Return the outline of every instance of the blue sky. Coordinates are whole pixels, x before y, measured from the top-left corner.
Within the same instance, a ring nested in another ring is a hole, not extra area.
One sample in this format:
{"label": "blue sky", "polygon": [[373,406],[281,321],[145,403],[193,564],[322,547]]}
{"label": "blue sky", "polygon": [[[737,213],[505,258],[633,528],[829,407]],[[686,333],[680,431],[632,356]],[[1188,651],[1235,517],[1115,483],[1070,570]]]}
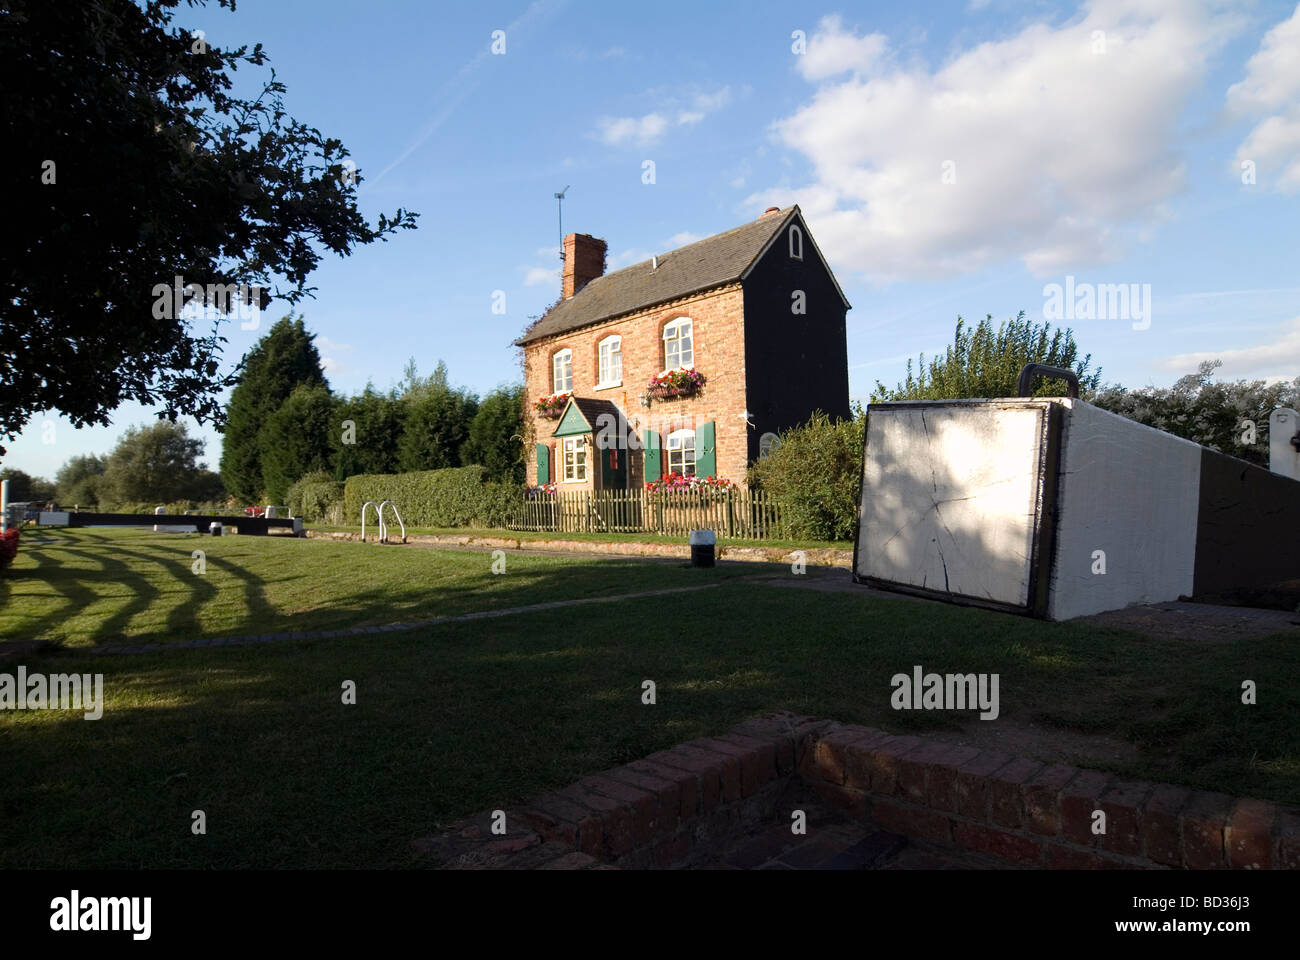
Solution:
{"label": "blue sky", "polygon": [[[1225,3],[1190,0],[1100,0],[1080,5],[1005,0],[813,5],[788,2],[618,4],[555,0],[451,4],[390,0],[359,4],[317,0],[246,1],[236,11],[182,8],[178,17],[224,47],[262,41],[287,92],[290,113],[346,143],[363,175],[358,201],[369,218],[401,206],[420,212],[420,228],[323,264],[310,280],[318,295],[301,306],[338,392],[393,384],[411,355],[424,373],[444,359],[452,380],[482,393],[520,376],[512,339],[559,295],[555,192],[568,185],[563,228],[604,237],[613,269],[739,224],[773,204],[799,203],[853,306],[847,318],[851,395],[865,400],[876,379],[896,382],[908,356],[943,349],[958,315],[1043,318],[1050,284],[1135,284],[1150,291],[1149,317],[1082,317],[1068,322],[1109,383],[1167,385],[1204,357],[1222,357],[1229,377],[1295,377],[1300,371],[1300,14],[1295,1]],[[77,430],[56,416],[37,417],[10,447],[4,464],[49,477],[72,454],[109,451],[125,426],[150,420],[149,411],[131,404],[108,427]],[[232,359],[260,334],[228,326]],[[219,457],[219,435],[203,427],[210,464]],[[495,30],[505,30],[505,53],[491,53]],[[507,295],[504,316],[490,310],[497,290]],[[262,319],[262,329],[285,311],[278,303]],[[646,160],[654,162],[654,184],[642,183]]]}

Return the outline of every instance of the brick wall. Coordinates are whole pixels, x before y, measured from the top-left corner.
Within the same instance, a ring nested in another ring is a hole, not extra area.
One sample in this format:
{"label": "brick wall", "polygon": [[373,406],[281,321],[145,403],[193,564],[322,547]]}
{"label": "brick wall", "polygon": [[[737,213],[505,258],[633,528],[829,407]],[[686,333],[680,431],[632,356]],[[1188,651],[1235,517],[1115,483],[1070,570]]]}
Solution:
{"label": "brick wall", "polygon": [[[1017,865],[1050,869],[1300,869],[1300,811],[1263,801],[1121,778],[1094,771],[790,714],[779,714],[745,721],[723,736],[694,740],[538,797],[505,813],[506,834],[492,832],[493,813],[483,813],[444,833],[414,843],[443,868],[575,869],[609,867],[690,867],[779,811],[785,820],[790,786],[810,788],[822,800],[854,817],[901,835],[997,857]],[[1091,829],[1095,810],[1106,812],[1107,832],[1095,836]]]}
{"label": "brick wall", "polygon": [[[748,427],[740,415],[746,408],[743,302],[742,286],[735,284],[707,293],[686,298],[527,346],[525,356],[526,399],[525,420],[532,432],[526,452],[528,484],[537,483],[536,443],[552,444],[552,480],[557,478],[559,442],[551,437],[559,421],[538,417],[532,403],[539,397],[552,395],[552,357],[565,347],[573,352],[573,391],[580,396],[610,400],[620,408],[638,434],[649,427],[665,438],[672,431],[714,421],[718,475],[743,484],[747,467]],[[706,387],[695,397],[653,402],[647,410],[640,401],[650,379],[663,371],[662,326],[683,315],[693,320],[694,367],[706,377]],[[622,337],[622,384],[617,387],[598,390],[598,342],[614,333]],[[639,486],[643,479],[639,458],[633,458],[637,472],[631,476],[631,485]],[[591,488],[592,484],[560,484],[559,490]],[[668,470],[666,443],[662,469]],[[599,480],[599,470],[593,463],[591,473]]]}
{"label": "brick wall", "polygon": [[[838,725],[818,738],[803,755],[799,774],[824,800],[897,833],[993,855],[1028,866],[1069,869],[1122,868],[1245,869],[1300,868],[1300,812],[1263,801],[1135,780],[1061,764],[1046,764],[993,751],[958,746],[851,725]],[[1094,813],[1105,813],[1105,833],[1093,834]]]}

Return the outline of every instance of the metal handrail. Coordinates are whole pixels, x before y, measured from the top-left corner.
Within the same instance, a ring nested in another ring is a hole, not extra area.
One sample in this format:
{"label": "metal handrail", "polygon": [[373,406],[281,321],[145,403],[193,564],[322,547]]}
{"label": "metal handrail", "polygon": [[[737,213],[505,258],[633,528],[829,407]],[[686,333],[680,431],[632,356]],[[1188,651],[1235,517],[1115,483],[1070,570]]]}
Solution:
{"label": "metal handrail", "polygon": [[1036,376],[1044,376],[1056,379],[1066,380],[1068,396],[1073,399],[1077,399],[1079,395],[1079,385],[1078,376],[1073,370],[1039,363],[1029,363],[1024,366],[1019,376],[1017,395],[1021,397],[1027,397],[1031,395],[1033,382]]}
{"label": "metal handrail", "polygon": [[382,542],[384,532],[382,514],[379,504],[374,501],[367,501],[363,506],[361,516],[361,532],[362,542],[365,543],[366,508],[374,506],[377,513],[377,518],[380,529],[380,542]]}
{"label": "metal handrail", "polygon": [[385,500],[378,506],[381,529],[381,543],[387,540],[387,526],[383,518],[383,506],[391,506],[395,516],[398,520],[402,533],[402,542],[406,543],[406,536],[404,524],[395,503],[391,500]]}

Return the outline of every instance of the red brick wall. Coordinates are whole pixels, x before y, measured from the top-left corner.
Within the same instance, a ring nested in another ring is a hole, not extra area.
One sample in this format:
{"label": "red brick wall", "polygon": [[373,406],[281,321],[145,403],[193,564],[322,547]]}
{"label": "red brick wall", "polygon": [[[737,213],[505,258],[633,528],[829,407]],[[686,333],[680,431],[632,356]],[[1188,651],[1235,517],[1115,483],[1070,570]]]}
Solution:
{"label": "red brick wall", "polygon": [[588,235],[575,233],[566,236],[563,241],[564,251],[564,265],[562,271],[562,292],[565,299],[570,298],[587,283],[603,274],[605,266],[606,241]]}
{"label": "red brick wall", "polygon": [[[638,435],[646,428],[657,430],[663,438],[675,428],[695,428],[708,421],[715,422],[718,475],[743,484],[747,465],[747,425],[740,415],[746,408],[743,301],[740,284],[725,287],[526,346],[525,361],[527,395],[525,421],[533,430],[526,453],[528,484],[537,483],[535,442],[553,444],[552,479],[558,476],[559,442],[550,437],[559,422],[538,417],[532,405],[538,397],[552,394],[552,356],[566,347],[573,351],[573,389],[579,396],[610,400],[621,409]],[[639,402],[650,379],[663,371],[662,326],[681,316],[693,320],[694,367],[706,377],[706,386],[697,397],[652,402],[648,409]],[[598,342],[613,333],[622,336],[622,386],[598,391]],[[638,457],[630,485],[639,486],[643,479]],[[559,490],[583,489],[583,484],[560,484]],[[668,469],[666,448],[663,454],[663,469]],[[598,483],[599,469],[592,470]]]}

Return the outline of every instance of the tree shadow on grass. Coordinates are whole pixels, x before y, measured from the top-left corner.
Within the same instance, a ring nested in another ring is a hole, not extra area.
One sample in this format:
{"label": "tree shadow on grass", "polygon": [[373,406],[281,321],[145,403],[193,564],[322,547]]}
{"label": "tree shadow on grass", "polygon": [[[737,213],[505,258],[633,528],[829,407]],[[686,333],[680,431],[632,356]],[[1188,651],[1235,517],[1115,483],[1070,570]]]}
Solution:
{"label": "tree shadow on grass", "polygon": [[[129,584],[130,598],[114,598],[123,605],[111,611],[88,638],[94,646],[148,643],[224,637],[325,631],[416,622],[555,601],[718,582],[750,571],[718,569],[665,578],[663,563],[647,565],[636,560],[602,558],[551,565],[543,558],[513,559],[508,576],[492,575],[490,554],[481,554],[482,572],[468,569],[463,558],[445,568],[435,562],[382,566],[366,587],[365,552],[339,553],[317,564],[314,572],[294,575],[304,578],[303,609],[293,609],[295,589],[284,584],[295,576],[274,578],[281,587],[269,598],[266,580],[237,557],[208,552],[205,563],[242,584],[242,611],[233,604],[205,626],[203,608],[214,600],[230,598],[229,590],[191,572],[193,539],[182,546],[152,542],[135,550],[112,538],[104,538],[104,557],[93,550],[64,549],[100,567],[96,570],[77,569],[70,576],[79,580]],[[188,595],[180,599],[140,574],[163,567]],[[163,603],[172,604],[165,614],[141,621],[139,613]],[[324,589],[312,594],[312,578],[321,572],[326,578]],[[85,590],[81,598],[88,602],[113,603]],[[273,569],[286,569],[295,551],[289,551]],[[349,588],[354,568],[357,587]],[[304,550],[321,549],[303,542]]]}
{"label": "tree shadow on grass", "polygon": [[[124,632],[134,617],[148,608],[162,594],[157,588],[123,561],[105,553],[98,554],[63,546],[62,551],[68,555],[85,559],[100,566],[98,570],[78,569],[76,578],[83,582],[115,584],[128,588],[133,595],[130,601],[116,609],[101,621],[94,633],[87,638],[93,645],[125,640]],[[95,595],[95,602],[107,603],[108,599]]]}
{"label": "tree shadow on grass", "polygon": [[[26,595],[23,585],[47,583],[62,595],[63,602],[49,613],[26,624],[22,633],[38,636],[66,618],[70,612],[87,608],[99,598],[95,592],[82,584],[84,569],[69,570],[59,563],[50,549],[65,549],[62,545],[47,549],[25,543],[21,547],[23,556],[36,562],[35,567],[13,566],[0,575],[0,608],[21,603]],[[36,591],[32,595],[43,599],[46,595]]]}

